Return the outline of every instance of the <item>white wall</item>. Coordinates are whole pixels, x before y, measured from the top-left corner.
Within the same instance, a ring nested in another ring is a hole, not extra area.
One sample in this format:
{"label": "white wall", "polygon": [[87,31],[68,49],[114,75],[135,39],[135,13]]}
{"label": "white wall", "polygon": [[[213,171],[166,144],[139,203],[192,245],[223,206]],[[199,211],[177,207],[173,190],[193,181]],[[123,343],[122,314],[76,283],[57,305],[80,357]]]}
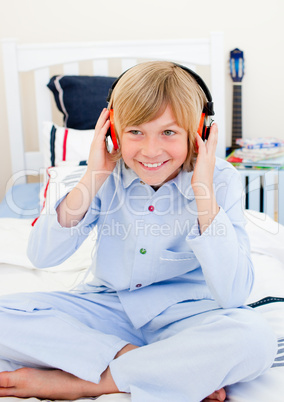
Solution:
{"label": "white wall", "polygon": [[[243,80],[243,132],[245,137],[276,136],[284,139],[284,129],[282,124],[282,115],[284,86],[283,82],[284,60],[283,52],[284,44],[284,30],[283,26],[284,0],[240,0],[236,1],[228,0],[194,0],[47,0],[0,0],[0,39],[8,37],[17,37],[20,43],[31,42],[47,42],[146,39],[189,38],[207,37],[210,31],[223,31],[225,35],[225,59],[229,59],[229,51],[237,47],[243,50],[245,55],[245,76]],[[0,200],[3,196],[10,174],[9,143],[7,132],[7,121],[3,82],[3,73],[2,60],[0,55],[0,168],[1,175],[0,188]],[[227,136],[227,145],[230,145],[232,94],[232,86],[229,74],[229,64],[227,61],[226,102]]]}

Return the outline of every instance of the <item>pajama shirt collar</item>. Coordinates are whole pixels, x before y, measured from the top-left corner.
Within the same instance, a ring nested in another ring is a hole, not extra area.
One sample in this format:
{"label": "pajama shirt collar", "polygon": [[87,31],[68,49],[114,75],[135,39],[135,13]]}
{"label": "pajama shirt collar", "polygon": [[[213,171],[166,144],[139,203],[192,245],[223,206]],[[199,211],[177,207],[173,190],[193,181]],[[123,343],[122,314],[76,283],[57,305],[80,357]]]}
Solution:
{"label": "pajama shirt collar", "polygon": [[[173,179],[163,185],[162,187],[175,185],[177,189],[186,199],[190,200],[194,200],[194,193],[191,184],[191,179],[194,171],[189,172],[181,170],[179,174]],[[121,175],[122,179],[122,184],[125,189],[129,187],[134,181],[141,182],[141,180],[139,177],[132,169],[128,168],[121,159],[117,164],[117,170],[116,174]]]}

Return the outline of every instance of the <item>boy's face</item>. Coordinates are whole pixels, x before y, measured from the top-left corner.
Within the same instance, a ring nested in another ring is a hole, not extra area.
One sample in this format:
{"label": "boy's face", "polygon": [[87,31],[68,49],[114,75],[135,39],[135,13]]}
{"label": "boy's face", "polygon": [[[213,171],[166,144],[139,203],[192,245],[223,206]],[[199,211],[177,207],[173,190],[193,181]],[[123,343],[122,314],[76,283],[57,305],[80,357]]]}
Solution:
{"label": "boy's face", "polygon": [[127,166],[133,170],[147,185],[159,186],[175,177],[178,173],[187,156],[188,150],[188,135],[185,129],[178,126],[176,122],[170,106],[167,106],[163,114],[151,121],[137,126],[129,126],[124,129],[120,140],[122,157]]}

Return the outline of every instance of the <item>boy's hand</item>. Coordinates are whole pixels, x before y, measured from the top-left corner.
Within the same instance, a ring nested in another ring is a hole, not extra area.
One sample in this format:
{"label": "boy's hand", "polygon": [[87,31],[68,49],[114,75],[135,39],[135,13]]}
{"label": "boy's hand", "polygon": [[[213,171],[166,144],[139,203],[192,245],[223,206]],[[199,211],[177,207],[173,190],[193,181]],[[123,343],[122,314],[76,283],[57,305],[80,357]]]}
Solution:
{"label": "boy's hand", "polygon": [[112,159],[110,154],[107,151],[105,141],[105,137],[110,125],[109,116],[109,112],[107,109],[103,109],[95,127],[94,138],[91,145],[88,162],[88,168],[87,170],[89,174],[93,174],[95,172],[99,174],[105,174],[109,175],[113,170],[116,164]]}
{"label": "boy's hand", "polygon": [[204,142],[198,134],[196,136],[196,143],[198,154],[191,182],[195,197],[197,207],[200,232],[202,234],[212,222],[219,211],[219,207],[216,200],[213,185],[213,178],[216,158],[215,154],[217,145],[218,133],[218,129],[216,124],[213,124],[210,130],[210,134],[207,142]]}
{"label": "boy's hand", "polygon": [[91,145],[88,162],[87,171],[76,186],[72,190],[62,202],[58,205],[57,210],[58,221],[62,227],[68,227],[75,226],[85,215],[94,197],[107,178],[112,172],[116,164],[111,158],[111,156],[107,151],[105,142],[105,138],[110,122],[108,118],[110,113],[107,109],[103,109],[95,127],[94,138]]}
{"label": "boy's hand", "polygon": [[209,136],[207,142],[204,142],[200,136],[196,133],[196,143],[198,155],[191,182],[195,195],[204,194],[204,189],[207,191],[212,189],[213,183],[213,177],[215,165],[216,156],[215,155],[217,145],[218,137],[218,126],[214,123],[211,127]]}

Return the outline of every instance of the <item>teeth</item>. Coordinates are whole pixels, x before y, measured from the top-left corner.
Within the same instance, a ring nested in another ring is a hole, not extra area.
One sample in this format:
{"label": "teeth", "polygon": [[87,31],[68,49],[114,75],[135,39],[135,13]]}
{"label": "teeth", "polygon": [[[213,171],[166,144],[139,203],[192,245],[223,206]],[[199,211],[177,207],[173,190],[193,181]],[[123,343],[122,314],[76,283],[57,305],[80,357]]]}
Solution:
{"label": "teeth", "polygon": [[146,164],[148,163],[144,163],[142,162],[143,165],[150,168],[157,167],[161,166],[163,163],[164,162],[151,164],[150,163]]}

